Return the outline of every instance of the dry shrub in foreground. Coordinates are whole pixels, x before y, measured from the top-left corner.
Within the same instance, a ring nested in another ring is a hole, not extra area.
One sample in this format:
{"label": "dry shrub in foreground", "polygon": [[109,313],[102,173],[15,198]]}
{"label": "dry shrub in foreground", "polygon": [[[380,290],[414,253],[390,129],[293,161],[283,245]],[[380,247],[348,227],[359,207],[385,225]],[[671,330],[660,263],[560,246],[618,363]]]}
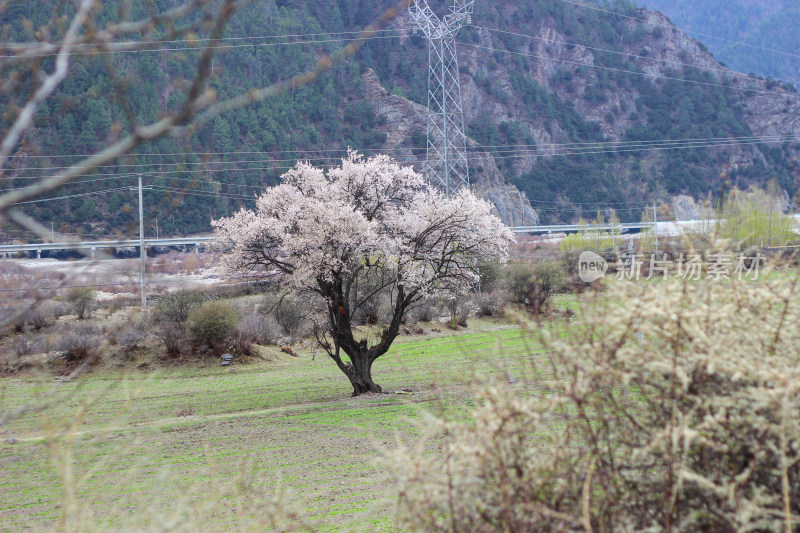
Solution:
{"label": "dry shrub in foreground", "polygon": [[610,288],[608,305],[595,307],[594,315],[570,326],[568,332],[542,331],[543,342],[551,354],[530,369],[542,378],[538,389],[524,391],[506,383],[485,385],[478,395],[479,405],[471,422],[450,423],[437,420],[424,446],[440,443],[442,454],[426,454],[401,447],[389,457],[399,484],[399,524],[414,530],[447,531],[794,531],[800,526],[800,286],[794,281],[775,283],[626,284]]}

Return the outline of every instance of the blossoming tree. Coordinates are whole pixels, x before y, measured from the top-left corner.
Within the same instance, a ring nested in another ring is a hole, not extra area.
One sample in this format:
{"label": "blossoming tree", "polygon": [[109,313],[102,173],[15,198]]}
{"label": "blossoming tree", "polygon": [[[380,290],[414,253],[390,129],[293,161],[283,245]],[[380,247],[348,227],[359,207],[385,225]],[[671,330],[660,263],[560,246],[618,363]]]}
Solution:
{"label": "blossoming tree", "polygon": [[[381,390],[370,375],[373,363],[388,351],[399,332],[404,314],[427,295],[455,295],[467,291],[478,279],[477,266],[482,259],[505,258],[514,234],[491,212],[490,205],[465,189],[450,198],[426,187],[422,177],[410,168],[400,166],[384,155],[366,159],[352,151],[340,166],[326,172],[303,162],[283,176],[283,183],[270,188],[258,198],[255,210],[242,210],[231,217],[212,222],[221,245],[220,262],[224,272],[268,277],[277,275],[290,290],[314,292],[325,302],[325,333],[319,337],[320,344],[353,385],[353,396]],[[353,316],[379,291],[390,294],[391,311],[379,339],[371,345],[366,339],[358,339],[353,328]],[[369,291],[359,290],[359,280],[370,280]]]}

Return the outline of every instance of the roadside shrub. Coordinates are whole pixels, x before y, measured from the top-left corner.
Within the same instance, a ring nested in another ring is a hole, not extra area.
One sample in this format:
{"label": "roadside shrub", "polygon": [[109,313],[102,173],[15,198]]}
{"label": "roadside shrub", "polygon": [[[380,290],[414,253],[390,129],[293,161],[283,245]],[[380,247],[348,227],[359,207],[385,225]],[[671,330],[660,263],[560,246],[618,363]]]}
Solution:
{"label": "roadside shrub", "polygon": [[[569,332],[534,328],[548,356],[546,361],[527,360],[531,376],[547,374],[547,381],[536,381],[535,391],[507,380],[486,383],[476,392],[477,408],[467,421],[433,420],[428,435],[414,451],[403,445],[387,454],[398,498],[398,528],[419,531],[793,531],[800,509],[800,322],[800,301],[795,279],[788,282],[719,284],[713,283],[613,284],[607,293],[609,304],[587,307],[583,323]],[[425,453],[433,444],[441,453]]]}
{"label": "roadside shrub", "polygon": [[248,281],[224,285],[218,285],[212,288],[208,289],[208,293],[209,299],[221,300],[224,299],[231,299],[254,295],[261,294],[267,291],[272,287],[273,283],[268,281]]}
{"label": "roadside shrub", "polygon": [[187,322],[187,330],[195,342],[210,347],[216,347],[232,333],[240,320],[239,315],[235,308],[228,303],[219,301],[206,302],[190,313]]}
{"label": "roadside shrub", "polygon": [[551,295],[564,289],[567,285],[567,276],[561,264],[555,261],[541,261],[534,263],[516,263],[508,267],[506,271],[506,287],[516,302],[530,307],[531,311],[535,314],[541,313],[545,308]]}
{"label": "roadside shrub", "polygon": [[252,356],[257,355],[253,342],[246,337],[239,334],[235,329],[228,338],[228,341],[226,345],[226,350],[230,351],[233,354],[244,356]]}
{"label": "roadside shrub", "polygon": [[244,317],[258,313],[261,308],[261,299],[257,295],[252,297],[247,297],[235,300],[232,304],[243,318]]}
{"label": "roadside shrub", "polygon": [[102,343],[102,339],[97,328],[90,326],[75,326],[65,332],[60,334],[56,341],[56,351],[63,352],[65,361],[82,361],[99,355],[99,349]]}
{"label": "roadside shrub", "polygon": [[528,297],[534,282],[532,269],[529,264],[519,263],[514,263],[508,267],[505,273],[505,278],[506,286],[516,303],[524,305],[528,303]]}
{"label": "roadside shrub", "polygon": [[191,290],[182,290],[162,295],[156,304],[156,310],[160,317],[166,320],[179,323],[183,323],[187,321],[189,316],[193,310],[200,306],[206,299],[202,292]]}
{"label": "roadside shrub", "polygon": [[484,261],[480,263],[478,270],[480,277],[479,288],[481,293],[491,292],[495,290],[502,279],[503,264],[498,260],[494,260],[490,261]]}
{"label": "roadside shrub", "polygon": [[96,293],[91,287],[76,287],[71,289],[67,294],[66,299],[79,320],[89,319],[96,306]]}
{"label": "roadside shrub", "polygon": [[72,308],[69,303],[62,301],[44,301],[38,308],[46,315],[56,319],[71,314]]}

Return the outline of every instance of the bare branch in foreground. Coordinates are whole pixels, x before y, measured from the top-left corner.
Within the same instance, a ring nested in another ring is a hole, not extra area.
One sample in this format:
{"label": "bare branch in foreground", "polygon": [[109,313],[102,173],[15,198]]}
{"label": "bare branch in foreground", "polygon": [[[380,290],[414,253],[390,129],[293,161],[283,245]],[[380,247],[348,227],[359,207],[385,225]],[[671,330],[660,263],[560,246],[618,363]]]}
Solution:
{"label": "bare branch in foreground", "polygon": [[410,0],[403,0],[385,12],[377,21],[366,28],[358,38],[331,56],[320,59],[314,68],[289,80],[256,90],[215,105],[216,95],[214,91],[205,87],[210,71],[210,63],[224,27],[224,21],[228,21],[238,7],[248,2],[227,2],[220,15],[211,40],[204,50],[195,79],[186,101],[177,113],[146,126],[140,126],[124,139],[52,176],[44,179],[34,186],[11,191],[0,196],[0,213],[4,212],[17,203],[34,199],[51,192],[105,164],[112,162],[128,153],[141,144],[169,135],[177,136],[190,133],[218,115],[286,92],[313,82],[323,73],[359,50],[363,43],[397,16],[408,6]]}
{"label": "bare branch in foreground", "polygon": [[69,68],[69,58],[78,32],[87,20],[88,13],[94,4],[94,0],[83,0],[80,5],[79,11],[74,17],[62,44],[57,58],[55,71],[49,76],[45,80],[17,117],[14,124],[0,146],[0,168],[4,167],[9,155],[17,144],[24,133],[31,125],[35,114],[40,105],[50,96],[67,76]]}

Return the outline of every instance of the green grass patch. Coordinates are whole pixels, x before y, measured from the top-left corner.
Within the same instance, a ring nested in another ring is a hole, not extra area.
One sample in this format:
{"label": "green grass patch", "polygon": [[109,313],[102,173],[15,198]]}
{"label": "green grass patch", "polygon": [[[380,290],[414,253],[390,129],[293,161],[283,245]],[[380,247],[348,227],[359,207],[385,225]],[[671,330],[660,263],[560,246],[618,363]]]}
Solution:
{"label": "green grass patch", "polygon": [[[164,511],[187,494],[215,484],[224,484],[243,469],[266,485],[280,487],[302,503],[304,517],[319,531],[392,531],[392,503],[386,497],[390,482],[375,465],[379,450],[416,437],[422,413],[428,411],[465,419],[473,404],[468,389],[469,383],[495,373],[522,373],[522,355],[534,351],[521,328],[496,320],[475,320],[470,330],[455,332],[446,329],[423,337],[402,337],[374,367],[374,378],[387,391],[412,388],[414,395],[379,395],[350,399],[351,385],[326,357],[318,354],[223,368],[174,367],[153,372],[98,372],[71,383],[54,383],[49,376],[0,380],[2,412],[19,407],[34,399],[43,409],[11,422],[8,429],[16,444],[4,440],[0,448],[0,502],[0,529],[7,531],[52,529],[61,511],[61,482],[45,444],[59,438],[62,448],[71,452],[72,468],[79,479],[78,496],[102,524],[111,529],[123,518],[142,512],[141,502],[150,501],[150,511]],[[79,411],[84,418],[73,436],[67,425]],[[231,523],[231,517],[220,520],[219,526]]]}

